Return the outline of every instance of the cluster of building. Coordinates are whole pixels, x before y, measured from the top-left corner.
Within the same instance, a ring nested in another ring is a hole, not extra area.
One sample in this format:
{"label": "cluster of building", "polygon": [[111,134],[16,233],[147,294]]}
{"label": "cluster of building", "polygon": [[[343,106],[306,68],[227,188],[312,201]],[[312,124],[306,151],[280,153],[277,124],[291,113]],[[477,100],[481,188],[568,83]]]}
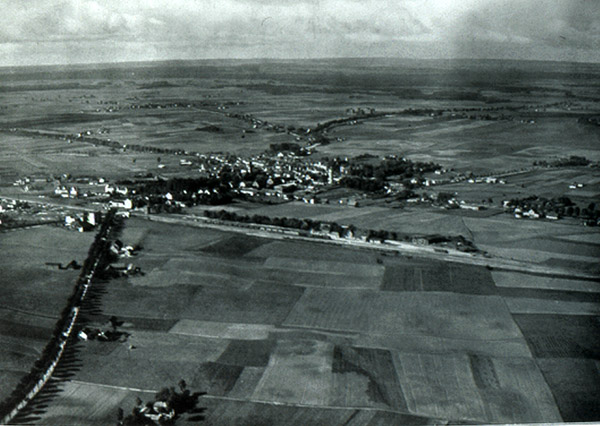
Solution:
{"label": "cluster of building", "polygon": [[84,213],[73,214],[69,214],[64,217],[64,226],[71,229],[75,230],[79,232],[88,232],[93,230],[98,224],[100,220],[100,214],[93,212],[82,212]]}
{"label": "cluster of building", "polygon": [[539,219],[558,220],[564,217],[570,217],[582,219],[585,226],[596,226],[600,225],[600,211],[594,202],[590,203],[587,207],[581,208],[566,197],[560,197],[556,199],[549,199],[533,196],[524,199],[508,200],[503,201],[503,206],[506,211],[514,215],[515,218],[520,219],[526,218],[533,219]]}
{"label": "cluster of building", "polygon": [[222,177],[225,173],[233,177],[228,183],[232,192],[252,198],[256,197],[286,200],[295,198],[293,193],[301,193],[303,198],[310,200],[323,186],[334,184],[340,181],[343,175],[343,171],[337,171],[320,160],[310,160],[305,157],[300,157],[291,152],[286,153],[280,152],[274,155],[264,154],[256,155],[248,158],[217,154],[199,156],[199,171],[207,176],[214,177]]}

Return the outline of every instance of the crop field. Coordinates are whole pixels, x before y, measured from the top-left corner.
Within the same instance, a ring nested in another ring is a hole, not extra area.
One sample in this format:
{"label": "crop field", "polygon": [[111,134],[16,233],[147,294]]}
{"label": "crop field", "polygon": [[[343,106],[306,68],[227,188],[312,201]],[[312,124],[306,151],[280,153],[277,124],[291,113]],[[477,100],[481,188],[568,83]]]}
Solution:
{"label": "crop field", "polygon": [[302,260],[298,260],[295,258],[271,257],[265,261],[264,267],[275,269],[298,271],[299,272],[309,270],[315,273],[358,276],[363,278],[380,277],[383,273],[385,267],[378,265],[368,265],[356,264],[345,262],[323,261],[316,260],[309,262]]}
{"label": "crop field", "polygon": [[576,315],[587,315],[600,316],[600,306],[597,301],[589,302],[574,302],[562,300],[558,304],[556,300],[546,300],[534,298],[518,298],[506,297],[504,298],[509,309],[514,314],[553,314]]}
{"label": "crop field", "polygon": [[[520,174],[506,178],[508,188],[512,187],[519,188],[523,191],[528,193],[533,192],[536,196],[551,198],[560,195],[564,195],[574,200],[579,200],[588,202],[597,200],[600,193],[600,184],[598,181],[598,171],[587,167],[572,167],[574,168],[544,169]],[[584,184],[584,188],[570,189],[568,186],[574,182]]]}
{"label": "crop field", "polygon": [[[478,356],[455,356],[449,357],[441,356],[401,355],[398,359],[402,378],[406,373],[408,393],[414,397],[417,404],[427,404],[428,395],[424,393],[429,386],[445,387],[448,407],[438,402],[429,407],[420,407],[419,411],[434,412],[441,406],[450,411],[456,410],[456,415],[468,418],[483,410],[486,417],[495,422],[517,421],[522,422],[531,421],[542,416],[552,422],[560,421],[561,417],[556,408],[551,393],[542,376],[532,360],[515,358],[498,358],[494,359]],[[455,400],[456,396],[466,394],[470,396],[459,401]],[[435,370],[439,374],[432,374]]]}
{"label": "crop field", "polygon": [[513,316],[529,342],[535,357],[540,358],[589,358],[597,360],[600,356],[600,340],[590,337],[597,336],[600,329],[598,322],[598,316],[578,315],[534,314],[521,314]]}
{"label": "crop field", "polygon": [[[395,122],[403,118],[393,117],[382,120],[367,120],[358,125],[338,127],[331,131],[331,136],[348,138],[344,142],[336,143],[321,147],[320,151],[327,155],[359,155],[365,153],[375,153],[379,155],[402,154],[411,158],[435,162],[452,167],[458,167],[476,172],[483,171],[505,170],[506,163],[515,168],[530,166],[534,160],[559,156],[579,155],[598,160],[598,151],[592,148],[597,142],[597,135],[589,129],[577,123],[576,119],[550,118],[539,120],[533,125],[508,121],[481,121],[459,120],[441,121],[433,119],[416,123],[407,123],[394,132],[382,124],[386,119]],[[544,145],[540,145],[539,140],[547,141]]]}
{"label": "crop field", "polygon": [[544,358],[537,361],[544,376],[555,396],[556,402],[563,417],[572,421],[595,422],[600,415],[598,401],[600,397],[600,379],[598,359],[554,358]]}
{"label": "crop field", "polygon": [[473,266],[430,262],[386,267],[385,275],[382,290],[400,292],[431,291],[460,293],[476,295],[491,295],[496,294],[495,284],[489,271],[483,268]]}
{"label": "crop field", "polygon": [[[58,169],[63,173],[68,173],[74,176],[100,176],[113,179],[121,179],[136,173],[146,173],[150,170],[157,170],[157,158],[155,154],[135,152],[120,152],[114,151],[109,148],[75,141],[70,144],[66,141],[43,136],[19,136],[3,133],[0,144],[1,153],[0,158],[0,175],[1,183],[8,184],[24,176],[41,176],[55,174]],[[178,159],[165,157],[164,161],[168,167],[167,171],[171,170],[181,172]]]}
{"label": "crop field", "polygon": [[319,405],[326,401],[331,393],[332,375],[331,362],[333,346],[325,342],[296,340],[288,341],[282,339],[278,341],[276,348],[271,354],[269,363],[254,391],[252,398],[256,400],[279,402],[292,402],[304,405]]}
{"label": "crop field", "polygon": [[297,201],[293,201],[291,202],[277,205],[267,206],[263,206],[250,210],[251,214],[266,215],[272,217],[286,217],[309,218],[314,218],[317,216],[339,211],[339,207],[335,206],[322,205],[318,204],[309,204]]}
{"label": "crop field", "polygon": [[[481,266],[468,255],[459,263],[293,239],[290,235],[269,239],[260,231],[247,235],[178,224],[178,216],[130,217],[118,239],[140,250],[113,263],[117,271],[130,263],[143,273],[95,280],[77,326],[106,327],[113,315],[123,336],[114,341],[72,339],[54,380],[20,420],[36,424],[113,424],[119,407],[129,414],[137,396],[148,402],[156,391],[185,379],[192,392],[207,392],[199,401],[205,424],[370,425],[598,421],[600,283],[592,278],[569,279],[569,272],[600,274],[600,233],[570,217],[556,222],[519,220],[499,210],[502,200],[533,195],[550,198],[567,196],[582,206],[600,198],[600,178],[596,167],[532,167],[532,162],[578,155],[599,162],[598,129],[583,123],[597,108],[589,82],[598,70],[587,64],[580,76],[571,66],[512,63],[498,71],[497,63],[382,61],[378,65],[342,60],[308,61],[191,62],[25,70],[1,70],[0,185],[4,194],[31,200],[54,189],[60,175],[103,177],[109,182],[143,177],[200,177],[197,167],[183,167],[179,160],[195,158],[171,150],[248,156],[263,153],[276,143],[316,144],[307,160],[322,161],[336,157],[400,155],[412,160],[437,162],[455,174],[486,175],[524,169],[505,177],[506,185],[458,183],[415,189],[423,193],[455,192],[457,199],[490,206],[485,211],[444,210],[426,203],[406,203],[388,198],[366,197],[363,190],[329,186],[315,195],[330,204],[287,203],[267,205],[249,198],[224,206],[194,206],[185,213],[225,209],[251,215],[308,219],[413,235],[464,236],[500,263],[503,258],[551,266],[558,275],[526,273]],[[0,233],[0,399],[8,395],[39,357],[79,273],[44,264],[84,260],[94,236],[44,226]],[[412,113],[370,117],[330,125],[323,134],[331,142],[320,144],[315,127],[370,107],[380,112],[413,109]],[[93,139],[168,150],[161,153],[93,145]],[[44,178],[26,193],[12,182],[26,176]],[[65,134],[88,134],[88,140],[64,140]],[[335,202],[356,196],[360,208]],[[201,419],[188,415],[180,423],[193,425]],[[439,115],[415,109],[446,110]],[[585,184],[583,188],[569,189],[573,182]],[[81,198],[64,202],[86,204]]]}
{"label": "crop field", "polygon": [[507,246],[519,249],[525,249],[535,251],[546,251],[555,255],[565,253],[584,258],[597,259],[600,255],[600,247],[595,244],[589,244],[582,242],[566,241],[554,238],[541,237],[543,238],[538,238],[522,239],[510,242]]}
{"label": "crop field", "polygon": [[386,348],[394,351],[421,354],[476,354],[493,357],[531,357],[531,351],[522,336],[512,337],[490,340],[468,339],[457,339],[453,337],[441,337],[410,333],[403,333],[400,329],[397,333],[385,335],[368,334],[355,336],[351,341],[353,345],[365,348]]}
{"label": "crop field", "polygon": [[[156,224],[149,228],[146,222],[140,219],[130,218],[121,238],[125,244],[132,245],[138,244],[142,246],[145,254],[157,252],[162,255],[166,252],[170,255],[175,255],[183,252],[183,254],[203,249],[204,247],[229,237],[229,235],[216,231],[205,229],[201,231],[192,230],[179,226],[162,223]],[[169,244],[164,244],[168,238]]]}
{"label": "crop field", "polygon": [[275,326],[270,325],[246,323],[225,323],[221,322],[193,320],[184,319],[177,322],[169,331],[170,333],[193,336],[199,336],[213,338],[240,339],[246,341],[264,340],[268,338],[270,333],[276,330]]}
{"label": "crop field", "polygon": [[437,292],[425,293],[375,293],[364,291],[347,290],[342,292],[324,289],[307,289],[284,324],[289,326],[337,331],[357,332],[383,335],[401,332],[434,336],[442,336],[477,339],[496,338],[500,339],[518,336],[518,332],[504,304],[500,299],[477,296],[446,294]]}
{"label": "crop field", "polygon": [[408,412],[408,407],[396,374],[391,352],[383,349],[377,349],[341,346],[335,345],[333,353],[332,365],[333,379],[333,393],[330,397],[332,405],[349,406],[374,406]]}
{"label": "crop field", "polygon": [[[297,202],[262,207],[245,212],[250,215],[258,214],[273,217],[293,217],[301,219],[306,218],[328,222],[334,222],[344,225],[354,225],[359,228],[370,229],[382,229],[410,234],[427,234],[460,235],[471,238],[471,232],[461,216],[450,215],[445,211],[433,211],[422,208],[391,209],[377,206],[351,207],[340,205],[313,205]],[[478,212],[478,217],[485,218],[486,214]]]}
{"label": "crop field", "polygon": [[558,278],[552,278],[536,276],[525,276],[522,274],[508,272],[492,271],[492,277],[497,287],[518,288],[529,288],[539,290],[558,290],[578,292],[589,293],[600,293],[600,283],[593,281],[584,281],[572,279]]}
{"label": "crop field", "polygon": [[322,260],[326,261],[343,262],[372,265],[377,263],[377,255],[373,253],[349,248],[341,248],[333,250],[328,246],[302,241],[289,242],[285,241],[277,241],[269,242],[267,239],[267,243],[249,252],[246,257],[256,257],[265,259],[271,257],[297,258],[309,261]]}
{"label": "crop field", "polygon": [[288,424],[299,424],[313,426],[328,424],[346,424],[391,425],[408,424],[412,425],[445,424],[441,420],[388,411],[366,410],[352,408],[308,407],[282,404],[276,406],[268,403],[228,400],[220,400],[216,398],[206,399],[207,413],[206,424],[212,425],[242,424],[254,424],[258,425],[276,422],[283,425]]}
{"label": "crop field", "polygon": [[[129,388],[152,390],[175,385],[182,377],[194,391],[208,392],[200,401],[208,424],[252,418],[281,424],[285,420],[347,418],[347,410],[355,410],[354,418],[391,424],[401,418],[415,425],[435,421],[515,422],[571,419],[568,405],[591,400],[580,389],[594,390],[590,381],[576,382],[562,394],[556,378],[535,363],[548,359],[593,361],[598,349],[589,337],[595,334],[595,301],[584,297],[596,294],[593,281],[557,279],[547,280],[541,276],[492,271],[482,267],[385,256],[382,263],[377,252],[323,245],[317,242],[275,240],[129,218],[120,239],[126,244],[139,244],[143,250],[126,261],[142,266],[146,274],[110,280],[102,285],[96,313],[91,316],[101,323],[113,314],[123,321],[121,329],[130,335],[125,342],[76,342],[76,367],[69,371],[67,391],[57,394],[52,410],[71,405],[74,413],[97,409],[98,416],[111,416],[119,405],[132,406],[135,393],[116,393],[110,398],[97,394],[107,407],[96,409],[92,395],[72,393],[69,386],[84,383],[92,389]],[[57,419],[61,415],[48,409],[41,418]],[[224,406],[236,408],[225,414]],[[10,366],[18,365],[14,355]]]}
{"label": "crop field", "polygon": [[93,234],[81,234],[50,225],[31,228],[17,230],[1,233],[0,248],[3,252],[0,262],[0,268],[3,272],[0,276],[0,287],[3,293],[0,307],[4,308],[57,317],[65,305],[66,298],[70,295],[78,275],[76,270],[60,270],[55,266],[44,265],[47,261],[65,264],[75,259],[80,265],[86,257],[93,238]]}
{"label": "crop field", "polygon": [[[125,407],[133,406],[136,396],[149,400],[153,392],[135,392],[123,389],[79,382],[68,382],[60,386],[62,391],[45,411],[43,418],[43,424],[61,426],[66,424],[89,425],[110,424],[115,423],[117,408],[121,406],[128,415],[129,410]],[[37,424],[40,420],[40,416],[32,415],[24,419]]]}

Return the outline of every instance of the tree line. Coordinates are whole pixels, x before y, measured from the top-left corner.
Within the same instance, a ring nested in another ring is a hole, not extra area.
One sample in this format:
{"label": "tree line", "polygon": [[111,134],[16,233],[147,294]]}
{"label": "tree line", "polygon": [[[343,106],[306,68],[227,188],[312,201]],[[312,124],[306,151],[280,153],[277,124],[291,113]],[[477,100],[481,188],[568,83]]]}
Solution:
{"label": "tree line", "polygon": [[42,379],[50,367],[57,359],[61,344],[65,338],[65,331],[71,322],[74,309],[81,307],[84,293],[84,289],[90,275],[95,273],[94,266],[98,260],[96,271],[107,267],[111,260],[108,249],[110,242],[107,238],[119,231],[123,225],[122,220],[116,217],[115,212],[111,210],[106,215],[100,230],[97,234],[88,252],[88,256],[84,262],[79,276],[72,293],[68,299],[67,303],[55,325],[51,338],[42,351],[41,355],[27,374],[21,378],[18,385],[7,398],[0,403],[0,418],[7,416],[23,400]]}

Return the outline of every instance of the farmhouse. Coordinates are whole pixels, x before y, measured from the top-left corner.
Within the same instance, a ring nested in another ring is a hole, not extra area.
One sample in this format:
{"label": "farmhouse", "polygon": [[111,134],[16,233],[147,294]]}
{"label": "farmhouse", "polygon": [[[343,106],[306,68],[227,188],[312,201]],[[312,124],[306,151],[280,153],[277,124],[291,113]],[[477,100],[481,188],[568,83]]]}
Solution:
{"label": "farmhouse", "polygon": [[124,199],[126,200],[119,201],[111,200],[109,203],[109,207],[112,208],[117,208],[132,209],[133,207],[132,201],[129,199]]}

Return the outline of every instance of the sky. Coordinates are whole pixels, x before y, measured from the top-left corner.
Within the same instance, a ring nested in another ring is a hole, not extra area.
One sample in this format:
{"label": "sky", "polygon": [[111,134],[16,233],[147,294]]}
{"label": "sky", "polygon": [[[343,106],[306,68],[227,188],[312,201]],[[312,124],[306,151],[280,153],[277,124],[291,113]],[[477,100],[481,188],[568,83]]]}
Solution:
{"label": "sky", "polygon": [[337,57],[449,58],[486,58],[600,62],[600,0],[26,0],[0,0],[0,66],[192,59],[233,58],[279,58],[283,59]]}

